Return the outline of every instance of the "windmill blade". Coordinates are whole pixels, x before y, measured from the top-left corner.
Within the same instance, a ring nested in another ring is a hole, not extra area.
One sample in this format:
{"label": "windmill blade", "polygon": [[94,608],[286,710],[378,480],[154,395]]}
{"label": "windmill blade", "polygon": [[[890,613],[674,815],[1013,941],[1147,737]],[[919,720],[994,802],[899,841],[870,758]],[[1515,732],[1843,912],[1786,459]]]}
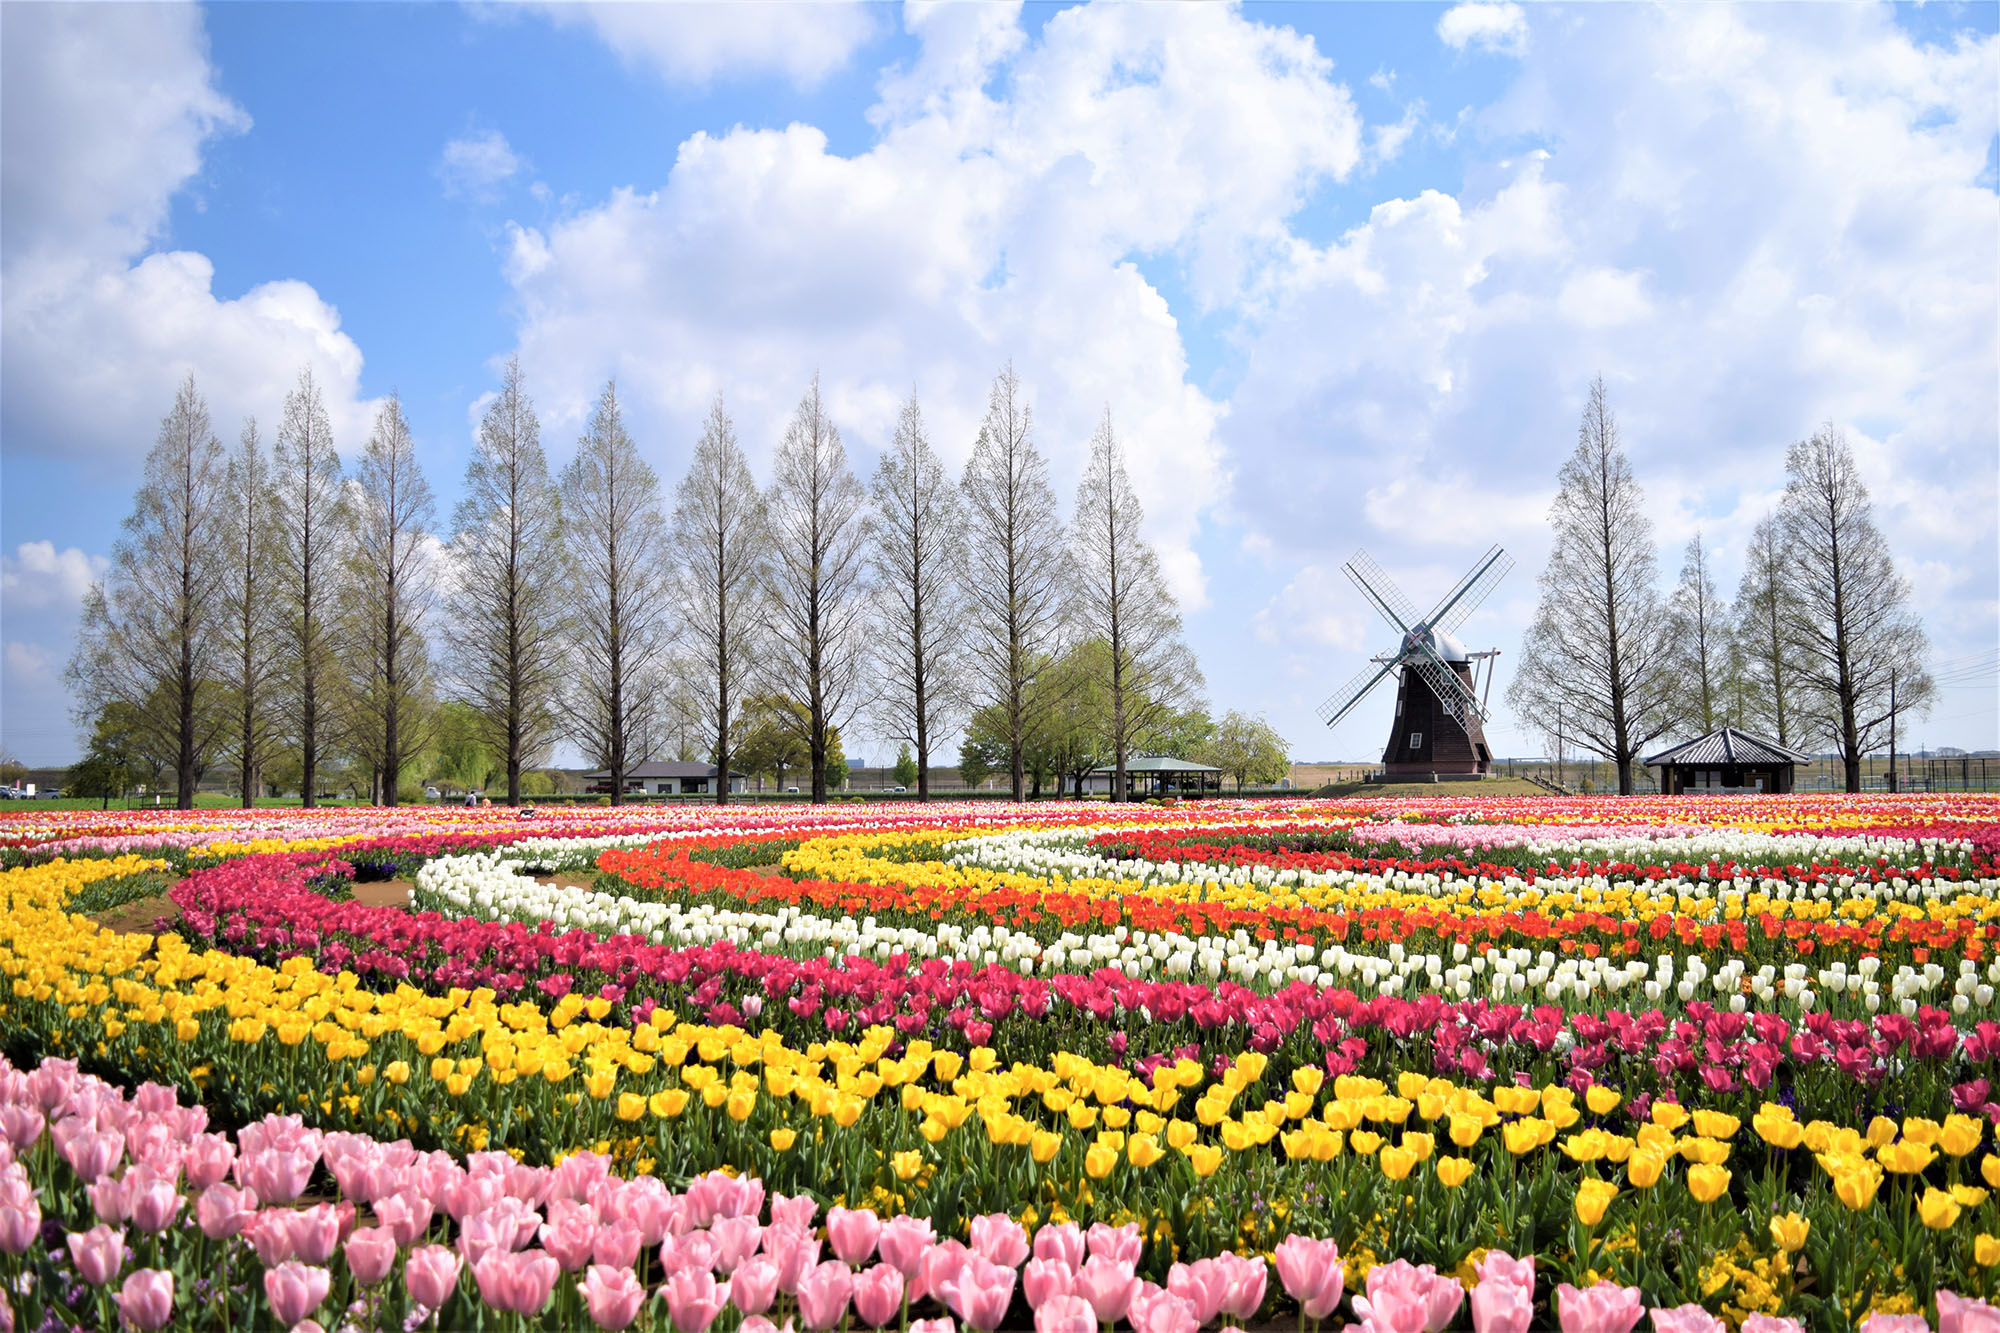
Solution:
{"label": "windmill blade", "polygon": [[1487,716],[1476,696],[1461,678],[1433,652],[1427,643],[1419,641],[1414,650],[1403,655],[1403,662],[1417,671],[1424,679],[1441,705],[1461,726],[1465,726],[1468,717],[1476,715],[1483,723]]}
{"label": "windmill blade", "polygon": [[1440,601],[1424,623],[1436,631],[1451,633],[1475,610],[1496,585],[1513,567],[1513,558],[1497,543],[1474,566],[1455,588]]}
{"label": "windmill blade", "polygon": [[1318,714],[1328,727],[1332,727],[1370,692],[1377,683],[1395,669],[1396,664],[1393,660],[1378,666],[1366,667],[1325,701],[1318,710]]}
{"label": "windmill blade", "polygon": [[1414,606],[1367,552],[1359,549],[1343,566],[1343,571],[1356,586],[1401,633],[1405,633],[1417,623]]}

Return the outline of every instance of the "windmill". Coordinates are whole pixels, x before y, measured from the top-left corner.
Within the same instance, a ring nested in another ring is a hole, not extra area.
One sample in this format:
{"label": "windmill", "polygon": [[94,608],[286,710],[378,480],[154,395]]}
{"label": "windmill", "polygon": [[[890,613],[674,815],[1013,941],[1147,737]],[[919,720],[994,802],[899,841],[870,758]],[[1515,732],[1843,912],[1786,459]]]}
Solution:
{"label": "windmill", "polygon": [[1495,544],[1427,615],[1419,619],[1413,606],[1364,549],[1343,565],[1343,571],[1402,638],[1397,650],[1378,656],[1318,709],[1329,728],[1336,725],[1386,677],[1400,668],[1396,715],[1383,761],[1385,778],[1476,777],[1487,772],[1492,756],[1482,731],[1486,713],[1477,675],[1480,663],[1486,663],[1484,693],[1489,696],[1497,649],[1469,654],[1452,634],[1513,566],[1512,557]]}

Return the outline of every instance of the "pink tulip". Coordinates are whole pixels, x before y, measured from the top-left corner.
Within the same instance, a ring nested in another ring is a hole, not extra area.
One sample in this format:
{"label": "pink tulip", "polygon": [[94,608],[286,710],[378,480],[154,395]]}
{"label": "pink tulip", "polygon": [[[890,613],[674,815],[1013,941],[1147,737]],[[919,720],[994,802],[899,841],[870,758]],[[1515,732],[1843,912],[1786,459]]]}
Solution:
{"label": "pink tulip", "polygon": [[951,1317],[938,1317],[914,1321],[910,1327],[910,1333],[956,1333],[956,1325]]}
{"label": "pink tulip", "polygon": [[1526,1333],[1534,1316],[1532,1289],[1504,1279],[1490,1278],[1481,1282],[1470,1294],[1471,1312],[1475,1333]]}
{"label": "pink tulip", "polygon": [[1052,1298],[1072,1295],[1076,1271],[1058,1259],[1036,1258],[1030,1260],[1023,1271],[1022,1280],[1023,1294],[1031,1309],[1037,1311]]}
{"label": "pink tulip", "polygon": [[778,1268],[778,1289],[788,1294],[795,1293],[801,1279],[819,1262],[820,1244],[802,1225],[786,1222],[775,1222],[766,1229],[764,1240],[765,1253]]}
{"label": "pink tulip", "polygon": [[78,1177],[87,1184],[94,1183],[113,1169],[124,1156],[125,1144],[122,1136],[117,1134],[84,1132],[66,1142],[58,1140],[59,1152]]}
{"label": "pink tulip", "polygon": [[1601,1282],[1584,1291],[1566,1283],[1556,1288],[1556,1300],[1562,1333],[1629,1333],[1644,1315],[1644,1305],[1638,1288],[1624,1288],[1610,1282]]}
{"label": "pink tulip", "polygon": [[563,1212],[558,1219],[543,1225],[540,1229],[541,1246],[555,1257],[564,1272],[577,1272],[589,1264],[600,1228],[589,1210],[578,1208]]}
{"label": "pink tulip", "polygon": [[772,1224],[786,1223],[804,1229],[812,1228],[817,1211],[817,1203],[808,1195],[789,1197],[774,1193],[771,1197],[770,1211]]}
{"label": "pink tulip", "polygon": [[679,1333],[705,1333],[731,1297],[730,1284],[718,1284],[711,1273],[705,1270],[686,1270],[673,1275],[662,1289],[672,1324]]}
{"label": "pink tulip", "polygon": [[1654,1308],[1651,1312],[1655,1333],[1728,1333],[1727,1327],[1721,1320],[1698,1304],[1687,1303],[1675,1308]]}
{"label": "pink tulip", "polygon": [[553,1257],[542,1251],[515,1252],[497,1250],[487,1254],[472,1267],[482,1301],[501,1312],[538,1316],[548,1303],[561,1269]]}
{"label": "pink tulip", "polygon": [[158,1269],[140,1269],[127,1276],[117,1296],[121,1322],[130,1327],[148,1333],[164,1326],[171,1317],[174,1298],[174,1277],[171,1272]]}
{"label": "pink tulip", "polygon": [[738,1333],[795,1333],[793,1321],[788,1318],[781,1328],[763,1315],[753,1315],[745,1318],[738,1328]]}
{"label": "pink tulip", "polygon": [[1860,1323],[1858,1333],[1931,1333],[1929,1322],[1920,1314],[1894,1315],[1876,1312]]}
{"label": "pink tulip", "polygon": [[1103,1255],[1093,1255],[1075,1275],[1072,1290],[1089,1304],[1100,1323],[1109,1326],[1124,1318],[1138,1289],[1139,1283],[1132,1264],[1112,1260]]}
{"label": "pink tulip", "polygon": [[1196,1333],[1201,1326],[1194,1308],[1188,1300],[1168,1290],[1155,1288],[1133,1301],[1130,1319],[1134,1333]]}
{"label": "pink tulip", "polygon": [[1531,1297],[1536,1284],[1535,1263],[1533,1256],[1517,1260],[1504,1251],[1495,1249],[1488,1251],[1475,1267],[1480,1283],[1503,1283],[1523,1288]]}
{"label": "pink tulip", "polygon": [[1739,1333],[1807,1333],[1802,1321],[1791,1318],[1761,1314],[1752,1314],[1745,1318]]}
{"label": "pink tulip", "polygon": [[100,1224],[82,1233],[69,1233],[66,1238],[72,1261],[85,1281],[94,1286],[107,1286],[120,1272],[127,1256],[123,1230]]}
{"label": "pink tulip", "polygon": [[1187,1303],[1198,1324],[1204,1326],[1214,1321],[1221,1313],[1229,1292],[1229,1276],[1217,1259],[1200,1259],[1191,1264],[1174,1264],[1170,1270],[1166,1290]]}
{"label": "pink tulip", "polygon": [[845,1316],[852,1293],[852,1274],[847,1265],[837,1260],[830,1260],[817,1265],[800,1279],[797,1291],[801,1319],[809,1330],[823,1330],[831,1327]]}
{"label": "pink tulip", "polygon": [[828,1244],[836,1257],[851,1267],[865,1263],[873,1254],[882,1231],[882,1223],[873,1210],[866,1208],[852,1210],[837,1205],[829,1210],[827,1217]]}
{"label": "pink tulip", "polygon": [[289,1222],[289,1212],[279,1209],[265,1209],[254,1216],[241,1234],[252,1244],[263,1266],[270,1268],[295,1257],[293,1232]]}
{"label": "pink tulip", "polygon": [[1034,1239],[1034,1254],[1038,1259],[1059,1261],[1071,1271],[1080,1268],[1086,1256],[1086,1243],[1083,1231],[1075,1222],[1066,1222],[1058,1225],[1045,1225],[1038,1230]]}
{"label": "pink tulip", "polygon": [[290,1234],[292,1255],[306,1265],[325,1265],[338,1247],[342,1226],[342,1217],[334,1205],[323,1203],[312,1207],[278,1214]]}
{"label": "pink tulip", "polygon": [[577,1289],[584,1299],[592,1321],[601,1329],[622,1330],[633,1322],[646,1296],[645,1288],[631,1269],[591,1264]]}
{"label": "pink tulip", "polygon": [[760,1316],[772,1306],[777,1294],[780,1274],[777,1266],[770,1258],[759,1256],[746,1261],[733,1273],[730,1285],[731,1300],[745,1316]]}
{"label": "pink tulip", "polygon": [[633,1267],[641,1247],[641,1237],[637,1228],[631,1221],[620,1221],[600,1227],[592,1248],[593,1263],[614,1267]]}
{"label": "pink tulip", "polygon": [[714,1264],[717,1271],[725,1275],[731,1274],[743,1261],[756,1252],[761,1241],[763,1228],[753,1216],[735,1216],[731,1217],[717,1217],[710,1225],[708,1233],[714,1246]]}
{"label": "pink tulip", "polygon": [[909,1216],[900,1216],[885,1223],[877,1245],[881,1258],[901,1272],[908,1283],[921,1276],[924,1255],[935,1241],[935,1232],[930,1221]]}
{"label": "pink tulip", "polygon": [[664,1186],[656,1177],[642,1176],[629,1181],[619,1193],[618,1202],[624,1217],[638,1228],[643,1248],[656,1247],[667,1234],[676,1209]]}
{"label": "pink tulip", "polygon": [[956,1301],[950,1302],[954,1310],[970,1329],[986,1331],[997,1329],[1011,1303],[1016,1277],[1015,1270],[995,1264],[982,1255],[975,1253],[969,1255],[955,1282]]}
{"label": "pink tulip", "polygon": [[1092,1307],[1081,1296],[1056,1295],[1035,1309],[1034,1326],[1036,1333],[1098,1333],[1098,1324]]}
{"label": "pink tulip", "polygon": [[1268,1270],[1263,1258],[1246,1258],[1229,1251],[1215,1257],[1225,1276],[1226,1289],[1220,1310],[1242,1322],[1250,1320],[1262,1305],[1267,1286]]}
{"label": "pink tulip", "polygon": [[855,1274],[853,1282],[853,1302],[857,1313],[865,1324],[873,1328],[881,1328],[893,1319],[902,1308],[906,1284],[901,1272],[888,1264],[879,1264]]}
{"label": "pink tulip", "polygon": [[45,1118],[38,1108],[14,1103],[0,1104],[0,1135],[17,1153],[24,1152],[38,1141],[45,1128]]}
{"label": "pink tulip", "polygon": [[225,1179],[232,1168],[236,1157],[236,1148],[227,1135],[205,1133],[194,1136],[184,1148],[183,1161],[190,1189],[201,1191]]}
{"label": "pink tulip", "polygon": [[[318,1161],[316,1146],[302,1144],[291,1148],[267,1150],[239,1155],[234,1167],[238,1182],[255,1190],[261,1200],[268,1204],[293,1202],[302,1194]],[[248,1136],[247,1131],[239,1137],[239,1144]]]}
{"label": "pink tulip", "polygon": [[685,1270],[710,1271],[715,1267],[716,1247],[708,1233],[698,1231],[684,1234],[677,1237],[671,1234],[664,1239],[661,1246],[661,1262],[667,1274]]}
{"label": "pink tulip", "polygon": [[2000,1311],[1984,1301],[1968,1297],[1962,1297],[1947,1289],[1939,1289],[1935,1297],[1938,1316],[1938,1333],[2000,1333]]}
{"label": "pink tulip", "polygon": [[280,1324],[289,1327],[308,1317],[325,1301],[330,1288],[331,1274],[326,1268],[304,1265],[295,1260],[288,1260],[265,1271],[263,1283],[267,1301]]}
{"label": "pink tulip", "polygon": [[404,1266],[405,1283],[411,1297],[416,1303],[434,1311],[442,1308],[456,1287],[460,1270],[460,1260],[454,1252],[444,1245],[433,1244],[419,1248],[411,1253]]}
{"label": "pink tulip", "polygon": [[36,1240],[42,1223],[42,1215],[37,1201],[30,1194],[24,1202],[12,1199],[0,1200],[0,1252],[17,1255],[25,1253]]}
{"label": "pink tulip", "polygon": [[395,1238],[399,1247],[408,1248],[428,1229],[433,1215],[433,1205],[428,1197],[412,1189],[407,1189],[377,1198],[370,1205],[379,1224],[388,1229]]}
{"label": "pink tulip", "polygon": [[257,1200],[254,1192],[217,1182],[204,1189],[196,1202],[196,1218],[202,1232],[209,1240],[221,1240],[241,1234],[250,1226],[257,1214]]}
{"label": "pink tulip", "polygon": [[93,1213],[98,1221],[115,1226],[124,1224],[130,1217],[127,1188],[124,1179],[107,1174],[86,1186],[86,1194],[91,1201]]}
{"label": "pink tulip", "polygon": [[1338,1305],[1344,1291],[1344,1268],[1334,1239],[1316,1240],[1294,1234],[1281,1242],[1274,1251],[1274,1262],[1286,1293],[1299,1303],[1306,1316],[1316,1321],[1325,1319]]}
{"label": "pink tulip", "polygon": [[1029,1244],[1025,1230],[1011,1217],[1002,1212],[974,1218],[970,1224],[971,1248],[1001,1267],[1018,1268],[1029,1256]]}
{"label": "pink tulip", "polygon": [[921,1271],[921,1285],[925,1294],[949,1305],[956,1288],[959,1275],[973,1252],[954,1239],[935,1244],[924,1252]]}
{"label": "pink tulip", "polygon": [[1117,1229],[1099,1222],[1093,1225],[1088,1232],[1088,1247],[1091,1254],[1132,1263],[1136,1266],[1140,1259],[1143,1247],[1138,1225],[1133,1222]]}
{"label": "pink tulip", "polygon": [[384,1280],[393,1267],[398,1253],[398,1247],[394,1236],[386,1227],[359,1228],[349,1236],[342,1246],[349,1269],[362,1286],[372,1286]]}

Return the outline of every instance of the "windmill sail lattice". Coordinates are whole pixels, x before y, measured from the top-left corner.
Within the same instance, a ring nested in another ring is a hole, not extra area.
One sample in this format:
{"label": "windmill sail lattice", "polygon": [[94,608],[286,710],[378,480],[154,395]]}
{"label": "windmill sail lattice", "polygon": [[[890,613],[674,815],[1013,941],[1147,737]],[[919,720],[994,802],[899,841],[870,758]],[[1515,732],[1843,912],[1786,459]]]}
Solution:
{"label": "windmill sail lattice", "polygon": [[1318,715],[1333,727],[1367,697],[1384,678],[1401,668],[1396,724],[1384,757],[1385,773],[1392,775],[1474,776],[1485,771],[1491,759],[1482,731],[1487,715],[1475,686],[1477,663],[1486,661],[1489,679],[1496,652],[1468,653],[1452,636],[1513,566],[1512,558],[1497,544],[1484,555],[1425,616],[1418,617],[1415,607],[1366,551],[1359,551],[1342,568],[1347,577],[1402,638],[1396,650],[1374,660],[1323,703]]}

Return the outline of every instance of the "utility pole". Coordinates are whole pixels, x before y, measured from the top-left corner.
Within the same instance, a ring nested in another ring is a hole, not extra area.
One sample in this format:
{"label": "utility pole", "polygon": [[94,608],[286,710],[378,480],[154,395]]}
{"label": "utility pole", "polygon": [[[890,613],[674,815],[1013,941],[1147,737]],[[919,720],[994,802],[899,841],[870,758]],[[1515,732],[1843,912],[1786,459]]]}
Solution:
{"label": "utility pole", "polygon": [[1894,792],[1899,790],[1896,769],[1896,724],[1897,702],[1896,698],[1897,678],[1896,668],[1891,669],[1890,705],[1889,710],[1890,732],[1890,747],[1888,781],[1888,790]]}

